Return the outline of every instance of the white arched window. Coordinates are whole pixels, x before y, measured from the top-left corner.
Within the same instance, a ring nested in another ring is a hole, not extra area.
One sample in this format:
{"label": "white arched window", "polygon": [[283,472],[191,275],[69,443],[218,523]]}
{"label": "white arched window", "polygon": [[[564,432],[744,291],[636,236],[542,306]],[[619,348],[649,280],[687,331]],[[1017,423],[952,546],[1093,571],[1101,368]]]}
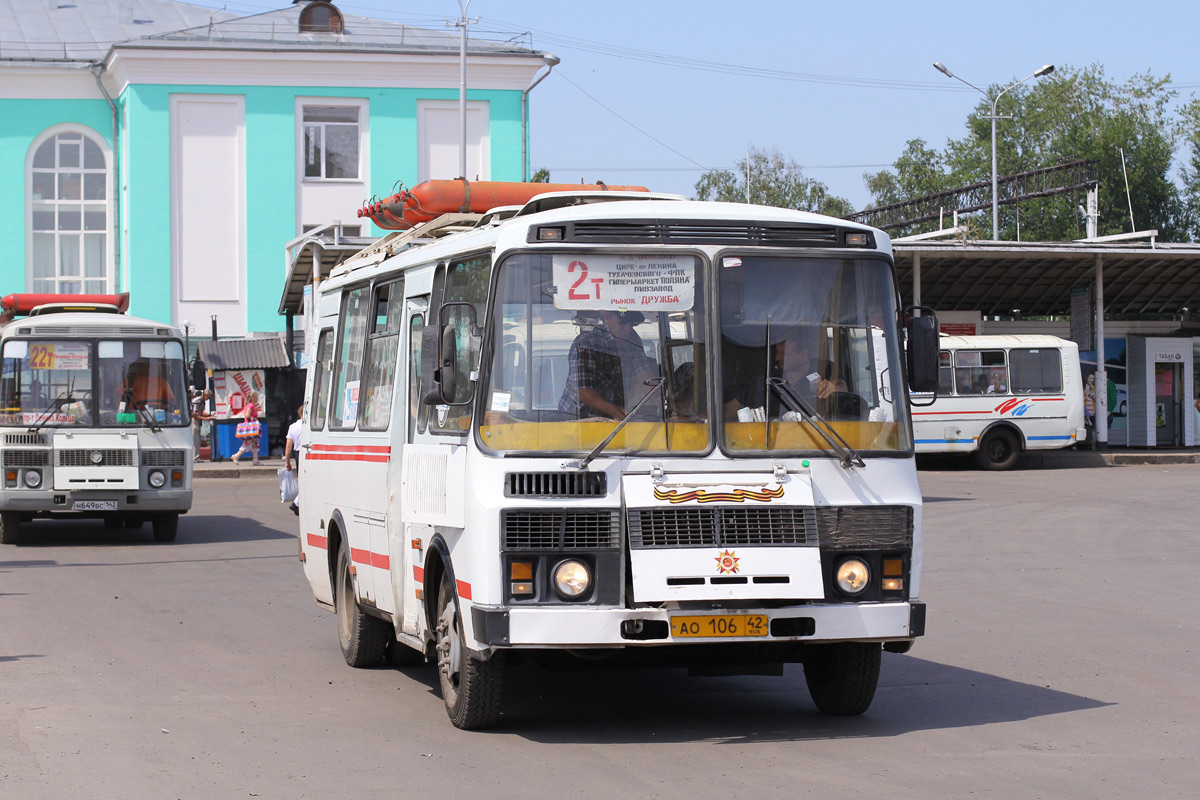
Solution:
{"label": "white arched window", "polygon": [[33,292],[66,293],[104,293],[108,290],[109,216],[109,187],[107,158],[99,143],[80,131],[68,130],[51,135],[35,147],[29,165],[30,209],[29,290]]}

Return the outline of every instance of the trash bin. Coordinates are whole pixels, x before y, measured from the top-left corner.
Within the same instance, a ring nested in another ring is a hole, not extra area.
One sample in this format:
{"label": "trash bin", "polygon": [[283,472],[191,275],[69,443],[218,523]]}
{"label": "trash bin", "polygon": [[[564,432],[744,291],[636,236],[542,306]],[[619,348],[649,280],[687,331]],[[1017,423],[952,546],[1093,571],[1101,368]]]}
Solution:
{"label": "trash bin", "polygon": [[[238,418],[213,420],[212,451],[212,461],[221,461],[231,457],[241,448],[241,441],[236,436],[236,427],[242,420]],[[266,422],[260,419],[260,432],[258,457],[262,459],[268,456],[269,450],[267,442],[268,432]]]}

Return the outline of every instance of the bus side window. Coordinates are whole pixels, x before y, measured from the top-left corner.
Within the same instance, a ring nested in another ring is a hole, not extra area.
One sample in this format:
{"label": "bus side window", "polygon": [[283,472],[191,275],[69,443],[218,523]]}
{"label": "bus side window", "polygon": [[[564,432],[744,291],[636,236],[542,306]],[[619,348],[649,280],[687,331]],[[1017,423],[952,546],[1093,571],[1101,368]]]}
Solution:
{"label": "bus side window", "polygon": [[939,356],[939,379],[938,392],[939,396],[947,396],[953,394],[953,369],[951,365],[951,356],[949,351],[940,351]]}
{"label": "bus side window", "polygon": [[341,336],[333,368],[330,429],[354,429],[360,400],[361,374],[369,320],[373,309],[371,304],[369,287],[363,286],[348,291],[344,298],[340,322]]}
{"label": "bus side window", "polygon": [[1061,352],[1053,348],[1040,348],[1038,349],[1014,349],[1010,351],[1011,375],[1013,392],[1019,394],[1059,393],[1063,391]]}
{"label": "bus side window", "polygon": [[324,429],[330,391],[330,380],[332,373],[332,351],[333,333],[332,329],[326,329],[321,332],[318,342],[313,387],[312,406],[309,410],[309,423],[310,429],[315,431]]}
{"label": "bus side window", "polygon": [[408,430],[408,441],[412,443],[418,430],[422,433],[426,431],[429,406],[421,402],[421,351],[424,326],[424,316],[418,313],[411,316],[409,336],[409,406],[410,412]]}
{"label": "bus side window", "polygon": [[387,430],[391,418],[404,303],[403,278],[377,286],[375,292],[375,317],[367,343],[366,366],[359,407],[359,427],[363,430]]}

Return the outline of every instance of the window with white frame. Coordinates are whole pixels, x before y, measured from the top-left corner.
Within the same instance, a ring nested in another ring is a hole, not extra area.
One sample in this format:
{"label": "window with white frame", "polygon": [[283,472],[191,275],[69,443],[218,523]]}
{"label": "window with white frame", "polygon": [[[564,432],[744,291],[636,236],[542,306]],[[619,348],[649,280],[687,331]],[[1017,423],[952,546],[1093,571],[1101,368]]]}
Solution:
{"label": "window with white frame", "polygon": [[35,149],[30,169],[31,207],[30,291],[53,293],[105,293],[108,283],[108,248],[107,235],[109,214],[107,165],[103,151],[96,141],[79,132],[61,132],[47,139]]}
{"label": "window with white frame", "polygon": [[304,176],[306,180],[333,180],[344,179],[355,180],[359,178],[360,144],[359,110],[358,106],[304,105],[302,110],[303,122],[303,156]]}

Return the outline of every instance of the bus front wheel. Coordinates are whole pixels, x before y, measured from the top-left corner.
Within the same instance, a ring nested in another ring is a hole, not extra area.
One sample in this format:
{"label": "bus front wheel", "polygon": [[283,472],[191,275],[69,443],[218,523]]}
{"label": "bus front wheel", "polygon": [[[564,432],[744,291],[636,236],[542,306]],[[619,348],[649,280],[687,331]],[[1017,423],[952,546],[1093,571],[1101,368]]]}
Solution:
{"label": "bus front wheel", "polygon": [[179,521],[179,514],[175,513],[163,513],[155,516],[152,521],[153,536],[156,541],[163,542],[173,541],[176,539]]}
{"label": "bus front wheel", "polygon": [[450,579],[443,575],[439,590],[436,635],[436,651],[440,686],[447,712],[453,724],[460,729],[472,730],[494,726],[499,719],[502,697],[504,665],[502,654],[497,653],[487,660],[474,659],[466,650],[461,620]]}
{"label": "bus front wheel", "polygon": [[1004,428],[996,428],[986,434],[980,443],[979,449],[976,453],[976,461],[981,468],[991,470],[1005,470],[1013,468],[1016,464],[1020,454],[1020,448],[1016,437],[1012,432]]}
{"label": "bus front wheel", "polygon": [[881,663],[881,646],[877,643],[843,642],[810,646],[803,660],[805,679],[813,702],[821,712],[830,715],[848,716],[862,714],[869,708],[877,687]]}
{"label": "bus front wheel", "polygon": [[10,511],[5,512],[0,512],[0,543],[7,544],[16,544],[20,538],[20,512]]}

